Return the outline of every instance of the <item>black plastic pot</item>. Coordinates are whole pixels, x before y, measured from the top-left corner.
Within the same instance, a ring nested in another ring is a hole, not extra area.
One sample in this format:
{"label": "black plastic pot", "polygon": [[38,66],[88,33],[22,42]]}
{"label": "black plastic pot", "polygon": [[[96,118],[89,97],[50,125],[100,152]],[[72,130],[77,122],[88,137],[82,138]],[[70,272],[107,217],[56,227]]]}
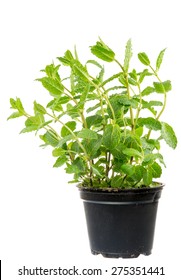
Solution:
{"label": "black plastic pot", "polygon": [[104,191],[100,190],[80,188],[80,195],[83,200],[87,224],[89,238],[91,251],[94,254],[101,254],[105,257],[114,258],[136,258],[141,254],[146,255],[150,255],[152,250],[156,217],[157,211],[158,201],[160,197],[163,186],[161,183],[159,187],[122,190],[111,192],[107,190]]}

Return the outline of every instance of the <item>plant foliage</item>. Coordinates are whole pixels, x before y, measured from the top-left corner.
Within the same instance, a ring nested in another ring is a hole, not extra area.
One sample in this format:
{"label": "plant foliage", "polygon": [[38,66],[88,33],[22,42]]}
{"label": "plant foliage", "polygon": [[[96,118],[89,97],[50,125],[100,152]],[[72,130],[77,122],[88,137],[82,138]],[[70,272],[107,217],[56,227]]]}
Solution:
{"label": "plant foliage", "polygon": [[[51,64],[42,69],[43,77],[37,79],[49,94],[51,100],[44,106],[34,101],[34,113],[30,115],[24,108],[20,98],[9,99],[13,112],[8,119],[25,117],[25,126],[20,133],[33,132],[39,135],[44,147],[49,145],[52,149],[52,154],[56,159],[53,167],[65,166],[65,171],[69,174],[73,174],[73,182],[80,182],[85,186],[90,187],[133,188],[153,185],[154,178],[159,178],[162,173],[162,165],[166,166],[160,151],[160,145],[163,140],[174,150],[177,145],[177,139],[172,127],[168,124],[160,120],[166,106],[167,94],[171,89],[171,84],[169,80],[162,81],[158,73],[163,60],[165,49],[160,52],[156,60],[156,68],[153,67],[147,54],[141,51],[138,55],[138,59],[143,65],[142,71],[131,68],[132,46],[131,40],[128,40],[122,60],[123,64],[117,60],[115,52],[100,39],[97,43],[90,47],[91,53],[99,59],[98,61],[91,58],[86,63],[82,63],[78,58],[77,50],[74,54],[68,49],[63,56],[58,58],[60,65]],[[101,65],[101,60],[107,63],[114,63],[118,71],[105,78],[105,66]],[[90,65],[95,68],[95,76],[91,75],[89,69]],[[65,67],[69,69],[69,77],[64,77]]]}

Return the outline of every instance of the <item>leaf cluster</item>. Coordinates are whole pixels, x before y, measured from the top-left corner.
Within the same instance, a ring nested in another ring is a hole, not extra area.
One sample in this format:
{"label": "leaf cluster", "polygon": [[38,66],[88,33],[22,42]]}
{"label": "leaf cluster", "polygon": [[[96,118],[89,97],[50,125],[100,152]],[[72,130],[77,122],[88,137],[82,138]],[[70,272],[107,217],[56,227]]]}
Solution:
{"label": "leaf cluster", "polygon": [[[79,182],[86,187],[125,188],[134,188],[153,185],[154,180],[160,177],[162,173],[162,166],[166,166],[160,150],[161,142],[165,141],[171,148],[175,149],[177,145],[177,139],[173,129],[169,124],[160,120],[166,106],[167,94],[172,89],[170,80],[161,81],[158,73],[163,60],[165,49],[160,52],[156,60],[155,66],[152,65],[148,56],[145,52],[139,52],[138,59],[143,66],[142,72],[131,67],[132,47],[131,40],[128,40],[123,56],[122,63],[118,60],[114,51],[100,39],[97,43],[90,47],[91,53],[99,60],[90,59],[84,64],[79,60],[76,48],[73,53],[68,49],[63,56],[57,58],[59,63],[47,65],[42,72],[43,76],[37,79],[47,91],[50,97],[49,103],[44,106],[34,101],[34,113],[30,115],[24,108],[20,98],[9,99],[13,112],[8,119],[25,117],[25,125],[20,133],[34,132],[40,137],[43,147],[50,146],[52,150],[52,154],[55,159],[54,167],[65,166],[65,171],[73,176],[73,182]],[[105,66],[100,62],[113,63],[118,70],[105,79]],[[95,67],[94,76],[90,74],[89,66]],[[69,72],[68,76],[64,77],[64,72],[65,67]]]}

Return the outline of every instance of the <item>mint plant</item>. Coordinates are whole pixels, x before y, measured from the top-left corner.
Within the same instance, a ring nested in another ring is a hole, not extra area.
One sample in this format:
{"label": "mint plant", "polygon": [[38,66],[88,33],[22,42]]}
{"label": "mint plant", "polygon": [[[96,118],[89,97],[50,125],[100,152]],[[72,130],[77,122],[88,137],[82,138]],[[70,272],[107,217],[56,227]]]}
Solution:
{"label": "mint plant", "polygon": [[[14,111],[8,119],[13,119],[19,117],[25,117],[25,126],[20,133],[33,132],[38,132],[40,138],[43,142],[43,147],[52,146],[52,154],[56,159],[54,167],[65,166],[65,171],[69,174],[73,174],[73,182],[80,182],[83,186],[90,187],[132,188],[154,186],[154,180],[160,177],[162,173],[162,166],[166,166],[160,150],[161,141],[165,141],[171,148],[175,149],[177,145],[177,138],[171,126],[165,122],[161,121],[161,117],[165,109],[167,100],[167,93],[172,89],[170,80],[162,81],[158,73],[165,53],[165,49],[160,52],[156,60],[156,65],[151,64],[148,55],[144,52],[138,53],[138,59],[143,68],[140,72],[130,66],[132,54],[132,45],[131,40],[127,41],[123,62],[120,62],[112,49],[100,39],[97,43],[90,47],[91,53],[100,60],[89,59],[85,64],[80,62],[76,49],[72,52],[68,49],[62,57],[58,57],[59,64],[48,64],[42,72],[44,77],[37,79],[49,93],[51,99],[46,106],[34,101],[34,113],[30,114],[26,112],[19,98],[10,99],[11,107]],[[106,77],[105,67],[109,68],[109,63],[114,63],[116,72]],[[106,67],[99,60],[106,62]]]}

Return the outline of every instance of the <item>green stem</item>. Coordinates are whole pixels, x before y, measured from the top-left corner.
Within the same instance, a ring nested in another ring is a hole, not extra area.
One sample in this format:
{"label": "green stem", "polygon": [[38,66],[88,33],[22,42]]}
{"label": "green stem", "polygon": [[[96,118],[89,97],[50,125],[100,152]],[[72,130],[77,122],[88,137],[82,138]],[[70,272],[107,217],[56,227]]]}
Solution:
{"label": "green stem", "polygon": [[[156,118],[156,120],[159,120],[164,111],[166,107],[167,97],[166,91],[165,90],[163,86],[164,92],[164,100],[163,105],[161,110],[158,114]],[[150,64],[150,67],[153,72],[155,76],[158,80],[161,84],[162,82],[157,73]],[[149,139],[152,131],[151,128],[148,132],[147,137],[147,139]]]}
{"label": "green stem", "polygon": [[84,153],[86,157],[87,160],[89,160],[89,158],[85,149],[82,144],[79,140],[79,139],[73,131],[64,123],[57,118],[55,114],[53,115],[51,115],[51,114],[47,112],[48,115],[52,118],[58,122],[67,129],[77,142],[80,147]]}
{"label": "green stem", "polygon": [[[131,99],[130,89],[128,79],[128,74],[125,70],[123,66],[122,67],[121,63],[116,59],[113,60],[119,65],[123,72],[126,80],[127,94],[129,99]],[[131,125],[133,133],[135,132],[134,116],[132,106],[130,106],[130,111]]]}
{"label": "green stem", "polygon": [[138,106],[136,116],[135,120],[136,118],[135,123],[135,127],[138,120],[139,115],[142,107],[142,96],[139,82],[138,84],[138,88],[139,92],[140,101],[139,108]]}

